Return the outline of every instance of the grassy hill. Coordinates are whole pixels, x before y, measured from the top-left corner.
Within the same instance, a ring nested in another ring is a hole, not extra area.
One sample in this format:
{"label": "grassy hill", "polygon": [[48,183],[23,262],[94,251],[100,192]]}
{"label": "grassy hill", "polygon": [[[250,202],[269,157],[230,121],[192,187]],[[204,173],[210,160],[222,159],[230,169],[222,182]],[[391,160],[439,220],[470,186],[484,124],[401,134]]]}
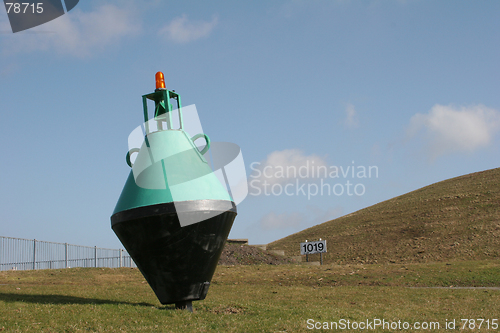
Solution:
{"label": "grassy hill", "polygon": [[[436,183],[344,216],[307,229],[269,244],[267,249],[283,249],[286,255],[300,255],[299,242],[326,239],[328,252],[324,256],[325,263],[384,263],[425,262],[459,260],[474,260],[499,258],[500,250],[500,168],[466,175]],[[317,255],[310,255],[310,260],[319,260]]]}

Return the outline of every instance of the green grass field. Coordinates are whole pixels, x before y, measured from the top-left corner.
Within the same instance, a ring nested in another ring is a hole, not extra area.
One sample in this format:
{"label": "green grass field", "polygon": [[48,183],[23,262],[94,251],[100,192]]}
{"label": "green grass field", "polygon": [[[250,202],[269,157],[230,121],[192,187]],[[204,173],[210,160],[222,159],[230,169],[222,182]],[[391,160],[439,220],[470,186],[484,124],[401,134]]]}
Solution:
{"label": "green grass field", "polygon": [[[445,323],[455,320],[457,330],[463,326],[461,319],[475,319],[476,330],[481,318],[490,321],[481,323],[483,332],[488,324],[493,332],[492,324],[500,318],[500,263],[496,261],[456,262],[432,263],[310,266],[289,264],[285,265],[218,266],[206,300],[193,303],[194,313],[175,309],[171,306],[162,306],[138,270],[127,268],[116,269],[80,268],[60,270],[16,271],[0,272],[0,330],[7,332],[309,332],[308,326],[329,324],[333,322],[356,323],[379,319],[394,324],[436,322],[441,326],[432,332],[446,332]],[[378,327],[374,332],[408,331],[403,329],[382,329]],[[463,287],[490,287],[487,289],[472,289]]]}

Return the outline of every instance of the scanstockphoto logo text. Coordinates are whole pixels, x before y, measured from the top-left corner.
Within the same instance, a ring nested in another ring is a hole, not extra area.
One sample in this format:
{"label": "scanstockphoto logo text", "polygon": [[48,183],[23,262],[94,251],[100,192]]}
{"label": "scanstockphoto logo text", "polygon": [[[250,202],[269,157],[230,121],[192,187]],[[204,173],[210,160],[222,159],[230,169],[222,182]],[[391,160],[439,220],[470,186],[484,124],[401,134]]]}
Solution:
{"label": "scanstockphoto logo text", "polygon": [[306,196],[308,200],[316,196],[363,196],[366,192],[365,180],[379,177],[379,171],[378,166],[374,165],[367,166],[361,165],[356,165],[354,160],[351,165],[343,166],[337,166],[315,165],[315,161],[308,161],[300,166],[290,165],[286,166],[276,165],[264,165],[260,162],[255,162],[251,163],[250,167],[252,171],[248,182],[249,188],[249,194],[253,196],[279,196],[283,195],[290,196]]}

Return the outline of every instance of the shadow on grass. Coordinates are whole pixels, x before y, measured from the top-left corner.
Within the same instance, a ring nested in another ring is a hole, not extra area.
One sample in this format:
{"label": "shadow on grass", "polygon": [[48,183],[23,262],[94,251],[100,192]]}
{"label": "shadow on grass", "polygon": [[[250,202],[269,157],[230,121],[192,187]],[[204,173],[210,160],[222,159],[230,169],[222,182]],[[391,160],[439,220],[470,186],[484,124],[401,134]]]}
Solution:
{"label": "shadow on grass", "polygon": [[148,303],[142,302],[138,303],[121,301],[117,301],[101,299],[70,296],[62,295],[40,295],[32,294],[10,293],[0,293],[0,301],[7,302],[24,302],[42,304],[104,304],[123,305],[142,306],[146,306],[150,307],[155,305]]}

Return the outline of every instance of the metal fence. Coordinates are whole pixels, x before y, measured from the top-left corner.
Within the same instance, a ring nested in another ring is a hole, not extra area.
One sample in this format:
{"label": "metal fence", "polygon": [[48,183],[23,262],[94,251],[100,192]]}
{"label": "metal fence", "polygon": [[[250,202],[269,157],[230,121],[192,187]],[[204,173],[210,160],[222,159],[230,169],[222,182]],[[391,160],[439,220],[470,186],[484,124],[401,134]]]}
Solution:
{"label": "metal fence", "polygon": [[76,267],[107,267],[111,268],[124,267],[137,267],[129,255],[124,249],[112,249],[74,245],[66,243],[60,243],[41,241],[34,239],[25,239],[0,236],[0,271],[11,270],[57,269]]}

